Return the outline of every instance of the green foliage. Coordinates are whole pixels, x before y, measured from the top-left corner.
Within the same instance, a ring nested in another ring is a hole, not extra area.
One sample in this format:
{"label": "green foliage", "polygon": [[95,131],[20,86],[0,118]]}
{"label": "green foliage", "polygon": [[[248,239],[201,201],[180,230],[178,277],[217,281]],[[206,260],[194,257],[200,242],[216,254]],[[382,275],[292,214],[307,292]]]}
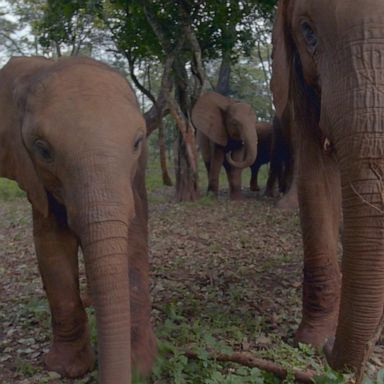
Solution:
{"label": "green foliage", "polygon": [[339,372],[337,372],[333,370],[328,366],[326,366],[323,374],[315,377],[314,380],[315,384],[341,384],[345,383],[345,379],[343,374]]}
{"label": "green foliage", "polygon": [[[175,306],[170,305],[166,308],[167,312],[167,318],[158,330],[158,335],[161,341],[159,343],[159,356],[156,362],[150,382],[159,383],[174,383],[185,384],[183,383],[226,384],[278,384],[280,381],[271,375],[256,368],[249,368],[230,363],[222,363],[210,358],[208,351],[213,350],[219,351],[223,353],[231,353],[232,349],[216,338],[215,334],[218,330],[213,327],[211,328],[209,323],[202,323],[198,321],[188,322],[188,319],[181,314]],[[182,351],[180,345],[187,344],[191,345],[191,350],[195,353],[197,357],[192,359],[187,357]],[[225,327],[225,322],[221,325]]]}
{"label": "green foliage", "polygon": [[363,381],[363,384],[384,384],[384,368],[380,370],[379,371],[377,374],[376,379],[365,378]]}
{"label": "green foliage", "polygon": [[161,45],[146,17],[145,12],[145,6],[149,9],[152,14],[156,16],[157,22],[161,25],[163,30],[170,45],[174,42],[179,31],[176,14],[177,6],[171,1],[145,2],[138,0],[111,0],[103,2],[103,18],[108,28],[112,33],[114,42],[120,53],[125,56],[129,54],[134,61],[148,59],[162,59],[164,55]]}
{"label": "green foliage", "polygon": [[27,377],[31,377],[35,375],[39,370],[39,369],[34,366],[29,362],[19,358],[17,358],[16,361],[16,371],[22,375],[23,376]]}
{"label": "green foliage", "polygon": [[193,24],[196,29],[200,45],[206,59],[210,59],[224,57],[227,52],[233,59],[237,59],[241,52],[246,55],[249,55],[255,42],[254,35],[254,28],[255,22],[262,20],[271,19],[276,1],[269,1],[247,0],[240,1],[236,0],[231,0],[223,2],[213,1],[207,1],[196,10],[196,17]]}
{"label": "green foliage", "polygon": [[11,180],[3,178],[0,178],[0,200],[11,200],[22,197],[25,197],[25,192],[20,189],[17,184],[17,183]]}
{"label": "green foliage", "polygon": [[34,24],[34,28],[40,35],[39,42],[43,47],[48,48],[54,43],[57,52],[60,56],[61,45],[65,44],[71,48],[70,54],[79,54],[80,50],[87,44],[91,44],[92,38],[97,28],[101,28],[102,24],[98,17],[101,2],[97,0],[72,0],[63,2],[58,0],[48,0],[43,9],[43,16],[40,20],[36,20]]}

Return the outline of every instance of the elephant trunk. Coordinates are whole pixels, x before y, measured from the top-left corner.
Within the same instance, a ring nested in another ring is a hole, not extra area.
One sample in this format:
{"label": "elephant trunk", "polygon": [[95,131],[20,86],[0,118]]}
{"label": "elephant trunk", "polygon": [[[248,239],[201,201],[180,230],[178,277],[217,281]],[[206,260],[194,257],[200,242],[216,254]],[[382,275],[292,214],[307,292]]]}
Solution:
{"label": "elephant trunk", "polygon": [[[347,61],[352,70],[341,77],[346,88],[353,83],[353,88],[333,92],[333,104],[328,115],[333,127],[340,127],[334,135],[335,152],[340,166],[341,175],[344,229],[343,236],[342,286],[340,310],[335,342],[330,360],[332,367],[340,369],[348,367],[361,370],[380,334],[384,318],[384,153],[384,97],[371,79],[378,75],[378,66],[368,62],[359,62],[362,56],[354,57],[355,62]],[[362,65],[366,68],[375,68],[371,74],[365,70],[355,71]],[[343,98],[339,94],[348,96]]]}
{"label": "elephant trunk", "polygon": [[[357,369],[365,361],[378,338],[380,329],[383,325],[384,297],[384,224],[383,216],[384,212],[383,188],[384,164],[383,159],[367,158],[358,160],[344,160],[350,164],[342,169],[342,188],[344,231],[343,235],[342,288],[339,320],[331,362],[335,368],[351,367]],[[384,142],[382,137],[377,146],[383,154]],[[354,139],[368,143],[373,137],[364,139],[360,136]]]}
{"label": "elephant trunk", "polygon": [[249,126],[244,129],[240,132],[241,134],[241,138],[244,144],[244,156],[242,160],[234,160],[232,152],[228,153],[226,156],[228,163],[232,166],[238,168],[245,168],[250,166],[256,161],[257,153],[257,147],[258,139],[256,129],[254,126]]}
{"label": "elephant trunk", "polygon": [[71,183],[67,184],[80,186],[65,192],[65,196],[69,226],[78,237],[84,255],[85,269],[95,308],[98,348],[99,381],[103,384],[126,384],[131,382],[131,338],[132,326],[131,322],[130,277],[131,267],[129,257],[131,246],[137,236],[133,232],[132,225],[136,212],[136,207],[132,185],[131,171],[124,163],[125,159],[124,155],[115,150],[114,157],[103,153],[84,157],[75,168],[69,170],[68,174],[72,175]]}
{"label": "elephant trunk", "polygon": [[93,238],[89,236],[89,243],[84,245],[84,250],[86,269],[95,303],[97,326],[99,358],[99,374],[101,383],[129,383],[131,379],[130,363],[131,358],[129,284],[128,277],[127,240],[127,227],[118,223],[105,224],[105,229],[100,228],[95,224],[95,232],[111,232],[104,239],[97,235]]}
{"label": "elephant trunk", "polygon": [[131,382],[131,327],[130,304],[128,251],[129,238],[128,233],[128,214],[124,218],[115,214],[111,217],[84,222],[83,227],[87,229],[80,234],[80,238],[84,256],[87,277],[89,282],[95,307],[97,328],[99,365],[99,379],[101,383],[108,383],[125,384]]}

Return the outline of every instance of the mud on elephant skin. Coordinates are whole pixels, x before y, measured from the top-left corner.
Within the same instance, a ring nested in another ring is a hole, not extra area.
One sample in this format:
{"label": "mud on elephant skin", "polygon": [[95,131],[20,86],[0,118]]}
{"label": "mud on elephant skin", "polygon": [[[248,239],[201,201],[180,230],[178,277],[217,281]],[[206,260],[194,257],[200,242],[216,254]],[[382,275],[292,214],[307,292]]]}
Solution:
{"label": "mud on elephant skin", "polygon": [[[383,203],[384,147],[384,6],[383,0],[331,0],[327,1],[309,0],[280,0],[273,32],[273,73],[271,85],[278,117],[283,116],[286,111],[293,110],[298,149],[298,190],[304,249],[303,317],[297,335],[299,341],[322,345],[327,337],[336,336],[329,362],[335,368],[352,368],[360,374],[383,326],[384,299],[384,225]],[[338,232],[341,210],[344,224],[343,238],[342,281],[337,260]]]}
{"label": "mud on elephant skin", "polygon": [[53,335],[51,348],[44,358],[48,368],[70,377],[81,376],[94,366],[94,355],[90,344],[86,313],[80,298],[78,262],[77,255],[79,246],[83,250],[86,268],[96,312],[99,365],[99,381],[104,384],[126,384],[131,382],[131,362],[143,375],[149,371],[155,354],[155,339],[150,323],[150,306],[148,280],[147,239],[147,207],[144,181],[146,128],[131,87],[119,74],[103,64],[88,58],[70,58],[53,61],[40,57],[22,58],[12,58],[0,71],[0,134],[1,140],[0,175],[16,180],[25,191],[32,205],[34,238],[39,268],[51,310]]}
{"label": "mud on elephant skin", "polygon": [[256,116],[250,105],[244,102],[224,96],[215,92],[206,92],[200,96],[192,110],[192,120],[197,132],[197,140],[208,174],[208,190],[218,196],[220,168],[224,165],[226,171],[230,189],[230,198],[234,200],[241,198],[241,173],[243,168],[248,167],[254,163],[257,153],[257,136],[255,128],[256,120]]}

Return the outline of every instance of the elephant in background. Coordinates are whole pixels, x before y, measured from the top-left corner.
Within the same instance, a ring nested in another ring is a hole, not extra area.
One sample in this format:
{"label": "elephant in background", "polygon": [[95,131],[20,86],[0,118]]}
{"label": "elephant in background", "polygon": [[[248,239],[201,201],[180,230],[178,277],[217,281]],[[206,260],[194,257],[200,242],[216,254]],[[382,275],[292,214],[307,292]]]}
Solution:
{"label": "elephant in background", "polygon": [[79,292],[78,247],[83,251],[87,277],[90,284],[97,322],[99,381],[103,384],[126,384],[131,382],[131,362],[142,375],[150,370],[156,350],[155,339],[150,323],[150,309],[147,250],[147,206],[144,180],[146,127],[134,94],[126,80],[108,66],[88,58],[66,58],[56,62],[40,57],[12,58],[0,71],[0,134],[1,140],[0,175],[17,181],[21,188],[25,190],[32,205],[34,239],[38,262],[52,317],[53,341],[44,359],[48,369],[69,377],[81,376],[94,366],[94,355],[90,344],[87,317]]}
{"label": "elephant in background", "polygon": [[[298,341],[321,346],[329,339],[326,349],[330,365],[336,369],[351,368],[357,372],[358,380],[361,380],[365,364],[382,330],[384,307],[384,216],[383,212],[384,148],[384,64],[383,56],[384,36],[384,4],[382,0],[327,1],[309,0],[279,0],[273,31],[273,72],[271,86],[278,118],[293,111],[297,150],[297,173],[299,204],[304,247],[304,271],[302,320],[296,335]],[[342,240],[343,252],[341,274],[338,262],[338,232],[342,216],[344,226]]]}
{"label": "elephant in background", "polygon": [[294,154],[294,133],[291,127],[292,124],[288,115],[281,119],[275,116],[273,120],[273,130],[270,157],[270,164],[268,178],[266,186],[265,196],[274,197],[276,188],[277,188],[279,199],[276,203],[276,207],[289,209],[298,207],[297,188]]}
{"label": "elephant in background", "polygon": [[255,161],[257,153],[257,134],[255,128],[256,120],[256,116],[249,104],[222,95],[215,92],[207,92],[200,96],[193,108],[192,113],[192,120],[197,132],[197,140],[208,174],[208,191],[217,196],[219,187],[219,176],[221,167],[223,164],[226,171],[230,189],[230,198],[233,200],[241,199],[241,173],[243,168],[251,166]]}

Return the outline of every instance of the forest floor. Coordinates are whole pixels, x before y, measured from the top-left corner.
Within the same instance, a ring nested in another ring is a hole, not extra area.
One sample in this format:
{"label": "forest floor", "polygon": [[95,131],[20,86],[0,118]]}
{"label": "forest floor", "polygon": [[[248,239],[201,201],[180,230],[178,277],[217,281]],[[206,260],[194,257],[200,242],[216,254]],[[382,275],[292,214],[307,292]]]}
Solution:
{"label": "forest floor", "polygon": [[[248,368],[235,363],[224,363],[208,358],[212,351],[231,354],[235,351],[244,351],[283,365],[290,372],[295,368],[315,370],[320,376],[317,383],[345,383],[349,378],[335,373],[324,365],[324,355],[304,345],[293,347],[293,334],[300,320],[302,261],[302,249],[298,215],[296,211],[284,211],[274,208],[272,201],[254,193],[246,192],[246,200],[239,202],[229,202],[225,191],[217,201],[205,196],[193,203],[174,203],[172,188],[163,188],[149,179],[151,287],[153,303],[153,321],[158,339],[159,356],[152,375],[145,383],[177,384],[190,383],[196,384],[279,383],[278,379],[255,368]],[[96,383],[96,371],[76,381],[66,380],[55,373],[43,370],[42,355],[48,348],[50,340],[50,316],[38,271],[33,247],[30,208],[26,200],[6,182],[0,185],[0,349],[0,384]],[[384,344],[381,340],[369,364],[368,373],[373,379],[370,383],[384,383],[381,378],[376,379],[379,368],[384,366]],[[93,310],[89,309],[93,343],[96,343]],[[183,353],[187,350],[194,351],[198,358],[191,359]],[[284,382],[293,383],[292,374]],[[84,287],[84,275],[82,271],[82,282]]]}

